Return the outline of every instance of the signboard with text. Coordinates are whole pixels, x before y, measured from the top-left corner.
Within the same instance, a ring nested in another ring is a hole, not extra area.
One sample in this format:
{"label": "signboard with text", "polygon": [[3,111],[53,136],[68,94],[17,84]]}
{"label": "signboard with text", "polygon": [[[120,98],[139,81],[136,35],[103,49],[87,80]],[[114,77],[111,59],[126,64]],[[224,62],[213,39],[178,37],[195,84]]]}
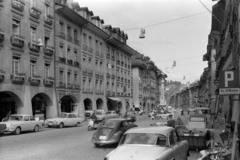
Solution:
{"label": "signboard with text", "polygon": [[220,72],[219,83],[219,94],[222,95],[238,95],[240,94],[240,90],[239,75],[239,70],[229,70],[227,71],[222,71]]}

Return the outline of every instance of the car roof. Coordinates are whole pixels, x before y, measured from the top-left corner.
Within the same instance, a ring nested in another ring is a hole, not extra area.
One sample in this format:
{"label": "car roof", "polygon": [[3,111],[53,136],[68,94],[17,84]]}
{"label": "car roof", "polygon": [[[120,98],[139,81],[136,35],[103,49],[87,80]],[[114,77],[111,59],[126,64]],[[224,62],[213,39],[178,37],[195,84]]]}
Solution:
{"label": "car roof", "polygon": [[25,114],[14,114],[12,115],[10,116],[31,116],[33,115]]}
{"label": "car roof", "polygon": [[193,117],[204,117],[204,118],[208,117],[204,114],[194,114],[189,116],[190,118]]}
{"label": "car roof", "polygon": [[126,133],[157,133],[162,134],[166,136],[167,136],[170,131],[174,130],[174,128],[165,126],[158,127],[158,126],[156,127],[139,127],[133,128],[127,131]]}
{"label": "car roof", "polygon": [[210,108],[204,107],[199,107],[201,108],[196,108],[194,109],[201,110],[210,110]]}

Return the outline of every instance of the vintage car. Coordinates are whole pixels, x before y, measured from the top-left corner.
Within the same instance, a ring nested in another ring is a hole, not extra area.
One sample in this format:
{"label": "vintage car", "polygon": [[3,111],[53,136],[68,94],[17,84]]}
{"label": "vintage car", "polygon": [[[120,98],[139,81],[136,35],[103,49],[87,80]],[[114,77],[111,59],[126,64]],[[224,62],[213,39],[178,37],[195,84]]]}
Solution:
{"label": "vintage car", "polygon": [[110,110],[106,112],[106,116],[107,115],[112,118],[118,118],[120,116],[115,112],[117,111],[111,110]]}
{"label": "vintage car", "polygon": [[207,116],[203,114],[193,114],[195,115],[190,115],[188,121],[188,125],[186,127],[190,130],[194,129],[203,131],[208,130],[209,130],[210,127],[208,127],[208,123]]}
{"label": "vintage car", "polygon": [[121,137],[125,132],[131,128],[136,127],[138,126],[134,124],[129,122],[127,119],[119,118],[115,118],[117,119],[109,119],[102,122],[102,124],[100,124],[97,130],[93,135],[92,139],[92,143],[94,143],[96,147],[99,147],[101,145],[115,144],[118,143]]}
{"label": "vintage car", "polygon": [[79,127],[80,125],[84,120],[84,118],[82,118],[77,115],[73,113],[68,113],[62,112],[60,115],[60,117],[54,118],[52,118],[45,120],[45,124],[49,127],[53,127],[56,126],[60,128],[63,128],[65,126],[74,126]]}
{"label": "vintage car", "polygon": [[86,110],[85,113],[85,118],[88,119],[91,117],[94,112],[93,110]]}
{"label": "vintage car", "polygon": [[170,116],[174,116],[171,114],[157,114],[156,116],[155,114],[155,119],[149,124],[152,126],[162,126],[167,125],[167,124],[169,117]]}
{"label": "vintage car", "polygon": [[199,114],[206,115],[209,128],[213,128],[213,119],[211,119],[211,109],[206,107],[197,107],[199,108],[195,108],[195,114]]}
{"label": "vintage car", "polygon": [[2,132],[9,132],[13,133],[17,135],[24,131],[31,131],[38,132],[41,127],[42,127],[43,123],[43,122],[35,120],[35,117],[31,115],[25,114],[15,114],[10,116],[7,118],[3,118],[6,119],[2,122],[0,122],[0,125],[6,125],[6,129]]}
{"label": "vintage car", "polygon": [[176,159],[181,160],[186,160],[189,154],[188,147],[188,141],[181,141],[180,143],[177,133],[174,128],[170,127],[144,127],[142,128],[134,128],[125,132],[120,141],[118,147],[111,152],[105,156],[104,160],[141,160],[172,160]]}
{"label": "vintage car", "polygon": [[96,110],[95,115],[97,116],[98,120],[103,120],[111,118],[111,115],[107,115],[105,111],[103,110]]}

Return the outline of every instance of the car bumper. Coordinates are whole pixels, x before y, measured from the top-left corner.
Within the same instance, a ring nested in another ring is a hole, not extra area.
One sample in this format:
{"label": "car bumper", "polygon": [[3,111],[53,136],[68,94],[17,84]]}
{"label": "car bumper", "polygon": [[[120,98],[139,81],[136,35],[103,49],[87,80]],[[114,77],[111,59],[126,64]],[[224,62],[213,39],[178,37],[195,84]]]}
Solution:
{"label": "car bumper", "polygon": [[92,143],[97,144],[104,145],[115,144],[119,142],[116,140],[103,141],[101,140],[102,141],[98,140],[92,140]]}
{"label": "car bumper", "polygon": [[59,125],[55,123],[54,124],[52,123],[47,123],[47,126],[55,127]]}

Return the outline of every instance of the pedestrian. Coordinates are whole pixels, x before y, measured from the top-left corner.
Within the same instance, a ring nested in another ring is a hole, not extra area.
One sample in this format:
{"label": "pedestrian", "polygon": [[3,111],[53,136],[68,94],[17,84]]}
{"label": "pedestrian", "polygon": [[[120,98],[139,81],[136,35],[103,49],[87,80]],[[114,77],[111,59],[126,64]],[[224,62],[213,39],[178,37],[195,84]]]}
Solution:
{"label": "pedestrian", "polygon": [[155,115],[153,110],[151,113],[151,118],[153,122],[155,119]]}
{"label": "pedestrian", "polygon": [[182,108],[181,113],[181,115],[184,115],[184,110]]}

